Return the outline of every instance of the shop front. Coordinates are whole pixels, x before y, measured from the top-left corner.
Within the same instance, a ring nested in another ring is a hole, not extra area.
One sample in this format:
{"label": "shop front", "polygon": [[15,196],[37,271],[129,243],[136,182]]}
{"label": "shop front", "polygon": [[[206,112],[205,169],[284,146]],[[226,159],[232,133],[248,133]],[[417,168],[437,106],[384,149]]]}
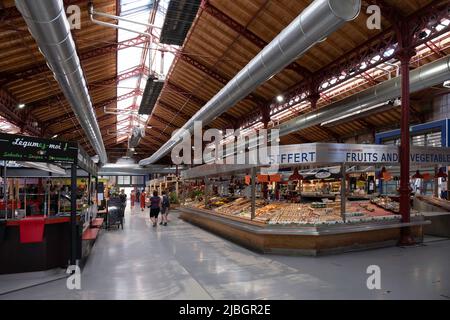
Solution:
{"label": "shop front", "polygon": [[16,135],[0,134],[0,159],[2,166],[0,213],[0,274],[39,271],[76,264],[86,258],[93,243],[87,236],[97,213],[97,168],[85,151],[75,143]]}
{"label": "shop front", "polygon": [[[392,178],[390,171],[398,170],[399,151],[397,146],[342,144],[315,143],[311,144],[280,146],[278,153],[269,156],[271,163],[280,166],[276,172],[263,165],[209,164],[196,167],[182,173],[183,178],[181,218],[201,226],[248,247],[262,252],[315,255],[327,253],[391,245],[396,245],[402,228],[410,228],[417,242],[422,242],[424,224],[428,224],[419,210],[412,208],[408,222],[404,222],[399,213],[398,193],[396,189],[385,195],[379,187],[378,181],[389,182]],[[411,152],[411,182],[416,171],[450,164],[450,148],[412,147]],[[417,195],[412,191],[411,204]]]}

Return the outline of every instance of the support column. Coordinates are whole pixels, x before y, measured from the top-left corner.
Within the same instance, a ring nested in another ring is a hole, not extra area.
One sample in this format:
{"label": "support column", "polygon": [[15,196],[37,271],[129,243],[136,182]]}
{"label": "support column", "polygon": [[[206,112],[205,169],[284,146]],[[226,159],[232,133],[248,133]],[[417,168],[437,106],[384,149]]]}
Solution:
{"label": "support column", "polygon": [[255,217],[256,207],[256,167],[253,167],[251,170],[251,219],[252,221]]}
{"label": "support column", "polygon": [[[401,127],[400,162],[400,186],[399,190],[400,196],[400,213],[402,217],[402,222],[406,223],[410,222],[410,195],[411,191],[410,184],[410,134],[409,130],[410,120],[410,85],[409,68],[411,58],[415,55],[415,51],[409,46],[411,41],[409,34],[409,30],[406,28],[402,28],[403,33],[400,37],[404,37],[401,42],[402,48],[398,53],[398,57],[401,63],[401,83],[402,87],[401,98],[402,103],[401,108]],[[402,230],[399,245],[411,245],[415,243],[411,235],[411,231],[410,227],[403,227]]]}
{"label": "support column", "polygon": [[341,166],[341,176],[342,174],[341,181],[341,195],[340,193],[341,201],[341,216],[344,222],[345,222],[346,202],[346,167],[345,163],[342,163]]}
{"label": "support column", "polygon": [[[270,120],[270,109],[269,111],[267,107],[266,109],[262,109],[262,117],[263,127],[264,129],[268,129],[268,124]],[[263,199],[266,200],[268,197],[268,182],[263,182],[261,185],[263,195]]]}
{"label": "support column", "polygon": [[439,178],[438,179],[437,175],[439,172],[439,167],[437,164],[435,167],[435,174],[433,186],[434,192],[434,196],[437,198],[439,198],[439,184],[438,186]]}
{"label": "support column", "polygon": [[92,177],[91,173],[88,173],[88,185],[87,183],[88,189],[87,187],[88,195],[88,204],[90,207],[91,203],[91,199],[92,201],[91,196],[92,191],[91,188],[91,183]]}
{"label": "support column", "polygon": [[449,200],[450,202],[450,171],[449,169],[450,167],[447,167],[447,179],[446,177],[447,181],[447,200]]}
{"label": "support column", "polygon": [[76,204],[77,182],[77,164],[75,163],[71,165],[71,213],[70,217],[71,231],[71,242],[70,261],[70,265],[76,265],[77,251],[77,232],[76,209]]}
{"label": "support column", "polygon": [[98,198],[98,176],[96,176],[95,179],[95,203],[98,208],[98,201],[99,203]]}
{"label": "support column", "polygon": [[7,173],[7,165],[8,161],[4,160],[4,182],[3,180],[4,193],[3,197],[5,208],[5,220],[8,220],[8,192]]}

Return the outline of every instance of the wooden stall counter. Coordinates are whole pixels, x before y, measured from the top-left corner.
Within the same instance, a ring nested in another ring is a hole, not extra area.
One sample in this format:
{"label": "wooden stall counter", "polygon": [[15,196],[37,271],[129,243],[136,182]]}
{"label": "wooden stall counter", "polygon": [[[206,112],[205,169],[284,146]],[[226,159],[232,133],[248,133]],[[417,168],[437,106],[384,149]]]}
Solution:
{"label": "wooden stall counter", "polygon": [[412,218],[410,223],[405,224],[398,221],[382,221],[352,224],[307,226],[295,225],[269,225],[243,219],[232,219],[223,215],[209,213],[203,210],[185,207],[180,207],[180,218],[255,251],[259,252],[292,255],[312,255],[312,256],[396,245],[400,236],[401,228],[407,226],[411,227],[413,235],[418,242],[422,242],[423,234],[423,225],[430,224],[420,216]]}
{"label": "wooden stall counter", "polygon": [[[4,220],[0,223],[0,227],[3,229],[0,233],[0,274],[41,271],[59,267],[63,268],[67,266],[70,256],[70,217],[48,217],[43,219],[43,232],[40,238],[36,241],[30,242],[24,241],[24,229],[21,236],[21,220]],[[81,232],[81,226],[77,222],[77,232]],[[76,247],[81,248],[81,244],[79,242]],[[27,218],[24,220],[33,220],[33,218]],[[81,256],[81,250],[77,253]]]}

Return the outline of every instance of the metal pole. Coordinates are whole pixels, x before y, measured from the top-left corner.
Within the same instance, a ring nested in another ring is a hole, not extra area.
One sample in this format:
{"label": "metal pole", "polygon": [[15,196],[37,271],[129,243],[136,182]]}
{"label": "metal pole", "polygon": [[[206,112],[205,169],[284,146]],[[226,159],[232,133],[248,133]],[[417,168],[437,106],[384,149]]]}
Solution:
{"label": "metal pole", "polygon": [[256,167],[253,167],[251,170],[251,219],[252,221],[255,217],[256,207]]}
{"label": "metal pole", "polygon": [[88,195],[88,204],[90,207],[91,203],[91,194],[92,190],[91,189],[91,173],[88,173],[88,183],[87,187]]}
{"label": "metal pole", "polygon": [[[400,155],[400,186],[399,190],[400,196],[400,213],[402,217],[402,222],[406,223],[410,222],[410,168],[410,134],[409,130],[410,116],[410,80],[409,69],[411,57],[416,53],[408,45],[409,30],[405,28],[402,42],[403,46],[398,55],[401,63],[401,82],[402,88],[401,99],[402,103],[401,110],[401,132]],[[411,236],[411,231],[410,227],[403,227],[399,244],[402,245],[410,245],[414,243],[414,241]]]}
{"label": "metal pole", "polygon": [[95,198],[96,196],[95,202],[98,207],[98,201],[99,203],[98,198],[98,176],[96,176],[95,179]]}
{"label": "metal pole", "polygon": [[439,171],[439,167],[437,164],[435,167],[434,188],[434,196],[437,198],[439,198],[439,184],[438,186],[439,178],[437,176],[437,175]]}
{"label": "metal pole", "polygon": [[7,165],[8,161],[5,160],[4,163],[4,196],[5,214],[5,220],[8,220],[7,199],[8,201],[7,188],[8,190],[7,175]]}
{"label": "metal pole", "polygon": [[205,178],[204,181],[205,186],[204,191],[204,200],[205,208],[206,208],[208,201],[208,189],[209,185],[208,182],[208,178]]}
{"label": "metal pole", "polygon": [[25,215],[24,215],[26,218],[27,214],[27,191],[26,178],[24,178],[24,209]]}
{"label": "metal pole", "polygon": [[342,173],[341,182],[341,216],[344,222],[345,222],[346,202],[346,167],[345,163],[342,163],[341,166],[341,175]]}
{"label": "metal pole", "polygon": [[450,200],[450,171],[449,169],[448,171],[449,167],[447,167],[447,175],[448,173],[446,180],[447,178],[447,200]]}
{"label": "metal pole", "polygon": [[71,166],[71,214],[70,218],[71,228],[71,241],[70,262],[71,266],[76,264],[77,242],[78,239],[77,234],[76,208],[77,186],[77,164],[73,163]]}

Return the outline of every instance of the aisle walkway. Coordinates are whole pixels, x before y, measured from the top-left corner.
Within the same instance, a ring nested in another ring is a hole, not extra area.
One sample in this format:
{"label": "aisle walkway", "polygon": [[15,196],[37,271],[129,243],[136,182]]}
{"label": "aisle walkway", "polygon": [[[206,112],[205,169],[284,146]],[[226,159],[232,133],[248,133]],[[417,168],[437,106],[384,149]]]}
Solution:
{"label": "aisle walkway", "polygon": [[[154,230],[148,220],[148,214],[137,211],[127,214],[124,230],[103,231],[96,243],[82,274],[82,290],[68,290],[64,279],[4,295],[0,295],[0,299],[367,299],[450,299],[450,240],[431,242],[424,246],[405,249],[398,247],[322,257],[288,257],[257,254],[180,220],[176,218],[176,213],[172,214],[172,221],[167,227],[159,226]],[[368,290],[366,286],[366,267],[372,264],[380,265],[382,274],[382,290]]]}

